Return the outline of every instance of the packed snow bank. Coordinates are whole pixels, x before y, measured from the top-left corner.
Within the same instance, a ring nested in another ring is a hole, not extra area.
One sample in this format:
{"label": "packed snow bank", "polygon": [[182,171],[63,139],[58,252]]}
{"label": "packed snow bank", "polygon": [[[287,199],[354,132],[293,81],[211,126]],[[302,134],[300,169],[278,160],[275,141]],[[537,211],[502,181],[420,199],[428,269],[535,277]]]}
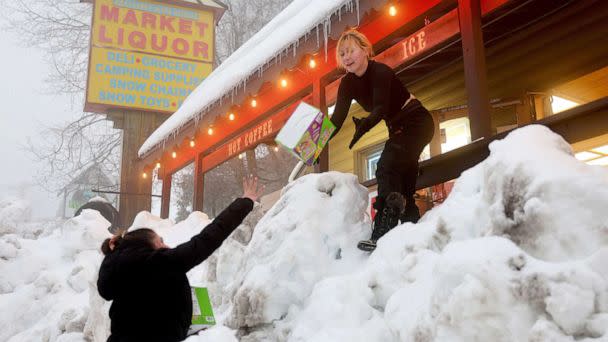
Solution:
{"label": "packed snow bank", "polygon": [[31,214],[31,210],[29,202],[21,199],[13,198],[4,198],[0,200],[0,234],[14,233],[20,224],[29,221]]}
{"label": "packed snow bank", "polygon": [[[459,177],[448,200],[424,216],[420,223],[399,225],[380,240],[377,250],[370,255],[355,249],[356,241],[369,236],[369,219],[366,215],[367,192],[353,175],[332,172],[304,176],[284,189],[281,199],[265,214],[259,206],[211,258],[188,274],[191,283],[209,287],[219,325],[192,337],[188,341],[548,341],[608,341],[608,210],[608,171],[603,167],[585,165],[574,158],[567,143],[544,127],[530,126],[513,132],[506,139],[491,144],[488,159]],[[89,211],[32,239],[16,234],[0,235],[0,340],[105,341],[109,332],[108,303],[100,299],[94,286],[101,257],[98,247],[107,235],[107,222],[95,212]],[[131,229],[151,226],[172,246],[187,240],[210,221],[204,213],[194,213],[177,225],[142,212]]]}
{"label": "packed snow bank", "polygon": [[224,278],[207,278],[209,287],[216,289],[215,305],[223,324],[235,330],[241,341],[278,340],[301,341],[513,341],[526,340],[543,341],[607,339],[608,299],[608,214],[608,173],[605,168],[585,165],[574,158],[568,144],[544,126],[530,126],[511,133],[506,139],[492,143],[490,158],[460,176],[447,202],[427,214],[418,225],[405,224],[396,228],[380,240],[378,249],[370,256],[354,249],[356,242],[369,234],[369,220],[364,219],[367,195],[353,176],[335,173],[315,174],[303,177],[286,188],[281,199],[258,224],[248,246],[226,244],[219,253],[233,256],[229,265],[206,265],[219,271],[229,269]]}
{"label": "packed snow bank", "polygon": [[[101,335],[107,336],[107,318],[101,316],[96,322],[90,314],[90,294],[96,295],[95,283],[101,255],[98,251],[100,244],[109,234],[106,229],[108,223],[97,211],[85,210],[82,215],[64,222],[40,223],[46,230],[44,234],[25,236],[13,233],[0,235],[0,308],[0,341],[81,341],[92,336],[92,329],[100,329],[98,341],[102,341]],[[109,305],[97,301],[100,310],[104,308],[106,317]]]}

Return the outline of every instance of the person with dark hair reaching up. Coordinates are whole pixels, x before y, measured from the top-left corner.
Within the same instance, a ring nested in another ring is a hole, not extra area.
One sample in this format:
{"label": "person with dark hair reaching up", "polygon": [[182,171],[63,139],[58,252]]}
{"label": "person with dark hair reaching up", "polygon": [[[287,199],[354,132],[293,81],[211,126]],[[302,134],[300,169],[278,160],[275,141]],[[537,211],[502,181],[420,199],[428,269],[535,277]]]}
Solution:
{"label": "person with dark hair reaching up", "polygon": [[97,284],[99,293],[104,299],[113,301],[110,309],[111,335],[107,342],[148,341],[169,342],[185,340],[192,317],[192,306],[191,289],[185,273],[208,258],[242,222],[252,209],[261,192],[258,188],[257,178],[250,177],[244,180],[244,193],[242,198],[238,198],[223,211],[197,235],[189,241],[170,249],[152,229],[142,228],[105,240],[101,247],[105,257],[101,265]]}
{"label": "person with dark hair reaching up", "polygon": [[418,161],[423,148],[431,141],[434,131],[434,123],[431,115],[422,105],[406,88],[397,77],[394,71],[387,65],[374,61],[371,43],[363,34],[355,30],[348,30],[342,34],[337,43],[336,54],[337,65],[347,72],[340,82],[335,109],[331,119],[335,126],[334,137],[347,117],[352,100],[356,100],[366,111],[370,112],[369,116],[364,118],[353,117],[356,131],[349,145],[350,150],[362,136],[382,120],[386,123],[389,135],[378,163],[376,174],[378,194],[374,207],[376,211],[371,238],[358,243],[358,247],[369,252],[375,249],[377,240],[398,224],[400,219],[403,222],[417,222],[420,216],[419,211],[414,201],[415,188],[418,171]]}

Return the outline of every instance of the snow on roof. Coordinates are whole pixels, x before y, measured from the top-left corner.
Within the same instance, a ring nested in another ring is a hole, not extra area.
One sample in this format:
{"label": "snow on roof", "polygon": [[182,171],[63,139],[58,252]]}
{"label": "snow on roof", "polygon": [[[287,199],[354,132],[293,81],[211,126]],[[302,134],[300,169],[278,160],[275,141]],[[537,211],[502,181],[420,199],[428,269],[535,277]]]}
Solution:
{"label": "snow on roof", "polygon": [[224,8],[223,6],[212,0],[185,0],[188,2],[197,3],[212,7],[220,8]]}
{"label": "snow on roof", "polygon": [[192,120],[198,121],[210,107],[230,94],[234,94],[239,87],[244,88],[246,81],[257,73],[262,74],[266,65],[277,61],[278,57],[292,50],[295,54],[300,38],[308,36],[312,31],[316,29],[317,42],[320,46],[320,32],[319,25],[323,25],[324,44],[327,48],[327,37],[331,30],[331,16],[337,14],[339,18],[344,11],[359,11],[359,0],[295,0],[230,56],[199,85],[186,99],[179,109],[148,137],[139,150],[139,156],[143,157],[154,148],[172,137],[176,138],[178,131]]}

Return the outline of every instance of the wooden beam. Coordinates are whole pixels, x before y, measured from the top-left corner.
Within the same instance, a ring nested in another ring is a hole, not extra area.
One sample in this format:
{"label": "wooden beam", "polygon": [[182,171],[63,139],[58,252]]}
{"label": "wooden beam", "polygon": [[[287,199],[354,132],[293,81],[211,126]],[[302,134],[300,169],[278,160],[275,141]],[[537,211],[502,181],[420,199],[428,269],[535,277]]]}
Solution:
{"label": "wooden beam", "polygon": [[[150,113],[142,111],[122,110],[117,110],[110,113],[112,117],[123,117],[123,133],[120,184],[119,212],[121,219],[121,226],[125,228],[129,227],[138,213],[144,210],[149,211],[151,207],[151,197],[143,194],[150,194],[152,187],[150,173],[151,167],[142,164],[137,157],[137,151],[143,142],[162,122],[166,116],[161,116],[154,113]],[[141,177],[144,171],[149,175],[145,178]]]}
{"label": "wooden beam", "polygon": [[162,180],[162,189],[161,208],[161,212],[160,214],[161,218],[166,219],[169,217],[170,204],[171,196],[172,178],[172,174],[165,174]]}
{"label": "wooden beam", "polygon": [[460,28],[461,33],[465,74],[465,81],[469,106],[470,110],[469,115],[471,131],[471,137],[473,140],[484,137],[489,138],[492,134],[490,116],[489,96],[488,95],[485,53],[481,28],[481,13],[480,0],[458,0],[458,5]]}
{"label": "wooden beam", "polygon": [[[417,190],[458,178],[463,171],[474,166],[485,159],[490,154],[488,146],[492,141],[503,139],[513,130],[510,130],[486,139],[480,140],[424,161],[420,163],[420,175],[417,181]],[[544,125],[563,137],[568,143],[572,144],[608,133],[608,96],[587,104],[582,105],[533,123]]]}
{"label": "wooden beam", "polygon": [[194,180],[193,208],[193,211],[203,211],[204,191],[204,182],[203,161],[203,157],[201,153],[197,154],[195,159]]}
{"label": "wooden beam", "polygon": [[[420,174],[417,179],[416,190],[422,189],[458,178],[462,172],[478,164],[488,157],[490,152],[488,147],[491,142],[502,139],[513,130],[509,130],[486,139],[482,139],[424,161],[420,163]],[[533,123],[544,125],[564,138],[568,143],[573,144],[599,136],[608,134],[608,96],[597,100],[565,111]],[[377,180],[373,179],[363,184],[369,188],[377,184]]]}

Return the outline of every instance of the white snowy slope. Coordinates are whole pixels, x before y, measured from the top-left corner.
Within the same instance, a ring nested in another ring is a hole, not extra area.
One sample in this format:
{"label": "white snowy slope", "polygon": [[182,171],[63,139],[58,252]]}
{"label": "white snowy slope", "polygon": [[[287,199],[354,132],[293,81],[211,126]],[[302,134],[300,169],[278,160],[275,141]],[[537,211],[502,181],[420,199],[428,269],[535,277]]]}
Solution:
{"label": "white snowy slope", "polygon": [[[307,175],[286,187],[279,202],[264,215],[258,207],[210,259],[189,273],[190,283],[209,287],[219,325],[189,338],[189,342],[208,341],[608,341],[608,209],[608,169],[577,162],[566,142],[543,126],[530,126],[513,132],[503,140],[492,143],[489,158],[461,175],[447,201],[425,215],[419,224],[400,225],[380,240],[377,250],[370,255],[355,249],[357,240],[368,237],[367,192],[352,175],[333,172]],[[101,257],[98,248],[106,234],[107,222],[94,212],[86,212],[84,217],[68,220],[64,225],[27,238],[13,230],[0,236],[0,341],[34,341],[41,336],[50,341],[105,341],[109,323],[107,315],[109,304],[100,299],[94,286]],[[152,226],[172,245],[185,241],[210,221],[204,214],[196,213],[176,225],[141,212],[136,222],[140,226]]]}

